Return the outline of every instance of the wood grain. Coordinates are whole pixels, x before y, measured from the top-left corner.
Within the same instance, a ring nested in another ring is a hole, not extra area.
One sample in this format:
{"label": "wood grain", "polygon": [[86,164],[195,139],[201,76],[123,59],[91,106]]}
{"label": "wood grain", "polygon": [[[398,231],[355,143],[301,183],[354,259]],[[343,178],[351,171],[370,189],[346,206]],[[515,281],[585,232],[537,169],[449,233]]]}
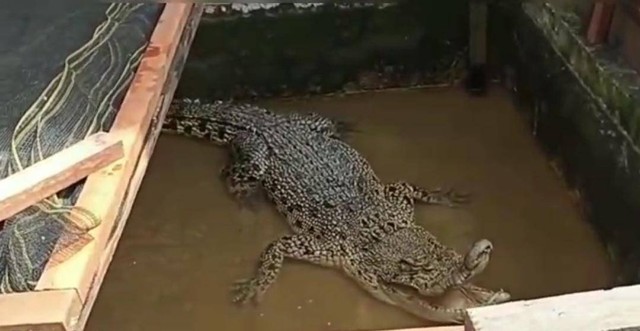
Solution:
{"label": "wood grain", "polygon": [[587,42],[592,45],[603,44],[606,40],[610,30],[615,6],[615,2],[610,0],[602,0],[594,2],[591,18],[587,29],[586,38]]}
{"label": "wood grain", "polygon": [[613,330],[634,327],[640,327],[640,285],[634,286],[620,287],[608,290],[602,290],[569,294],[532,300],[516,301],[498,305],[475,308],[467,310],[466,331],[503,331],[564,330],[596,331]]}
{"label": "wood grain", "polygon": [[0,331],[67,331],[72,329],[74,322],[74,318],[80,312],[81,306],[81,302],[75,290],[56,290],[55,291],[35,292],[8,294],[0,295]]}
{"label": "wood grain", "polygon": [[6,178],[0,180],[0,221],[8,218],[77,182],[123,157],[123,143],[114,135],[101,132],[89,137]]}

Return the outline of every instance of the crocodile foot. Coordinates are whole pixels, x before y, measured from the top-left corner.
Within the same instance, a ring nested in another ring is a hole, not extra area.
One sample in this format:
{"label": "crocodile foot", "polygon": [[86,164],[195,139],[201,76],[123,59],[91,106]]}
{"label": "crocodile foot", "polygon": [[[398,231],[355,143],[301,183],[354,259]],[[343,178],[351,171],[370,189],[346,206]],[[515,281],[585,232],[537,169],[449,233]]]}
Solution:
{"label": "crocodile foot", "polygon": [[356,125],[351,122],[346,121],[342,120],[335,120],[335,125],[337,138],[342,139],[348,139],[354,133],[358,132]]}
{"label": "crocodile foot", "polygon": [[422,196],[422,202],[430,204],[434,204],[446,206],[453,208],[457,207],[460,205],[469,203],[471,199],[469,193],[465,193],[452,189],[444,190],[440,188],[435,189],[427,191],[425,195]]}
{"label": "crocodile foot", "polygon": [[258,205],[261,200],[260,190],[258,184],[254,182],[234,182],[233,178],[230,174],[230,166],[225,166],[220,172],[220,178],[225,182],[228,194],[229,193],[240,209],[246,209],[255,212],[258,210]]}
{"label": "crocodile foot", "polygon": [[237,304],[244,305],[252,301],[254,304],[258,304],[261,301],[262,297],[261,293],[259,291],[259,287],[258,282],[254,279],[243,279],[235,282],[231,288],[232,293],[233,295],[232,302]]}
{"label": "crocodile foot", "polygon": [[259,208],[258,206],[262,200],[261,199],[260,195],[252,192],[252,193],[247,194],[247,191],[243,190],[234,190],[230,188],[229,192],[233,198],[237,205],[239,209],[243,210],[247,210],[253,212],[257,212]]}

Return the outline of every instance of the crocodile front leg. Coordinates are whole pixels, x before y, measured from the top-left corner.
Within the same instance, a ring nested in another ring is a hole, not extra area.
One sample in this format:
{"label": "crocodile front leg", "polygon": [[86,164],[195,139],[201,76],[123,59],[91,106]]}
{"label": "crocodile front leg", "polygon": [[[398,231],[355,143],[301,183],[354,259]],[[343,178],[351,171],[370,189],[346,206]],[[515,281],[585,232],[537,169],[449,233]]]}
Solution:
{"label": "crocodile front leg", "polygon": [[439,188],[435,189],[428,189],[406,182],[398,182],[385,185],[385,190],[388,196],[399,198],[407,198],[414,202],[435,205],[441,205],[451,207],[455,207],[461,204],[469,202],[469,195],[461,193],[451,189],[446,191]]}
{"label": "crocodile front leg", "polygon": [[468,282],[483,271],[489,263],[493,247],[492,243],[486,239],[481,239],[474,243],[471,248],[464,257],[464,259],[457,270],[451,274],[449,283],[453,286],[460,286]]}
{"label": "crocodile front leg", "polygon": [[232,289],[235,294],[232,302],[245,304],[251,300],[259,303],[270,285],[274,283],[283,264],[285,258],[301,260],[328,267],[334,266],[339,263],[339,259],[337,249],[337,245],[333,243],[320,241],[309,235],[289,235],[281,238],[268,245],[261,255],[260,259],[260,263],[257,274],[254,278],[241,280],[235,283]]}
{"label": "crocodile front leg", "polygon": [[488,265],[493,247],[492,243],[486,239],[481,239],[474,243],[474,244],[464,257],[458,267],[447,276],[443,278],[436,284],[428,288],[423,288],[417,289],[421,294],[427,296],[437,296],[452,288],[460,288],[465,286],[473,278],[482,272],[486,267]]}
{"label": "crocodile front leg", "polygon": [[221,174],[226,182],[228,191],[239,201],[248,202],[250,197],[255,196],[260,187],[260,183],[268,167],[268,147],[260,137],[246,132],[241,132],[230,142],[232,163],[222,169]]}

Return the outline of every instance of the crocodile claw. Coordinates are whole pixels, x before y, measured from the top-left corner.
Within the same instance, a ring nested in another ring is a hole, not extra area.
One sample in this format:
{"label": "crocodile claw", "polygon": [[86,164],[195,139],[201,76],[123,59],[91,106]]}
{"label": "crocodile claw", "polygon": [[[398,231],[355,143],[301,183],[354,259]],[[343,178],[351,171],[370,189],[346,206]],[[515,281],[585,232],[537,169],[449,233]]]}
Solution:
{"label": "crocodile claw", "polygon": [[441,189],[437,189],[429,192],[429,201],[430,203],[442,205],[454,208],[462,204],[470,203],[471,199],[470,198],[471,194],[469,193],[458,192],[457,190],[453,189],[449,189],[445,191]]}
{"label": "crocodile claw", "polygon": [[259,208],[258,209],[259,198],[257,194],[248,194],[243,191],[238,192],[230,192],[239,209],[243,210],[247,210],[251,212],[257,212]]}
{"label": "crocodile claw", "polygon": [[342,120],[336,120],[335,123],[338,138],[343,139],[348,139],[353,133],[358,132],[356,125],[351,122],[346,121]]}
{"label": "crocodile claw", "polygon": [[227,165],[220,169],[218,174],[221,179],[225,179],[229,176],[230,172],[230,167],[231,166]]}
{"label": "crocodile claw", "polygon": [[253,212],[257,212],[259,203],[261,200],[261,196],[259,188],[255,187],[250,184],[245,184],[241,185],[233,183],[231,178],[229,175],[229,167],[224,167],[220,172],[220,178],[226,183],[227,191],[236,203],[239,209],[246,210]]}
{"label": "crocodile claw", "polygon": [[261,301],[261,297],[258,292],[258,287],[257,282],[253,279],[243,279],[237,281],[232,285],[231,290],[233,294],[232,302],[237,304],[244,305],[252,301],[256,304]]}

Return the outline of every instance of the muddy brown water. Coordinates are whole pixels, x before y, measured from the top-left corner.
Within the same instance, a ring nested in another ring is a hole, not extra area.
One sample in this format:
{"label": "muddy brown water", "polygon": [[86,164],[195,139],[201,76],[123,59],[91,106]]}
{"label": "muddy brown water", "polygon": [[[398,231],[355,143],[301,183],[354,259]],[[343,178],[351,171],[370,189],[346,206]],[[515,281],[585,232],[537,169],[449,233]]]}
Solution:
{"label": "muddy brown water", "polygon": [[[512,106],[506,92],[496,89],[486,98],[474,99],[456,89],[426,89],[420,90],[379,92],[340,97],[321,97],[302,100],[268,102],[274,109],[315,111],[341,117],[356,123],[359,131],[349,140],[369,161],[384,181],[407,180],[428,187],[455,187],[472,193],[472,203],[459,209],[433,206],[417,206],[416,220],[439,237],[443,242],[464,252],[474,240],[486,237],[494,242],[495,252],[489,265],[475,283],[486,287],[507,289],[516,300],[606,287],[612,279],[610,263],[594,232],[582,218],[569,191],[553,170],[532,137],[526,124]],[[398,309],[376,301],[338,271],[298,262],[287,261],[277,281],[269,290],[260,306],[240,308],[230,303],[229,286],[235,279],[252,276],[260,252],[270,242],[288,231],[284,220],[267,204],[254,212],[240,209],[226,193],[217,175],[228,158],[223,150],[206,142],[168,135],[161,135],[126,228],[88,323],[87,331],[124,331],[143,330],[162,331],[215,330],[236,331],[369,330],[430,325]]]}

